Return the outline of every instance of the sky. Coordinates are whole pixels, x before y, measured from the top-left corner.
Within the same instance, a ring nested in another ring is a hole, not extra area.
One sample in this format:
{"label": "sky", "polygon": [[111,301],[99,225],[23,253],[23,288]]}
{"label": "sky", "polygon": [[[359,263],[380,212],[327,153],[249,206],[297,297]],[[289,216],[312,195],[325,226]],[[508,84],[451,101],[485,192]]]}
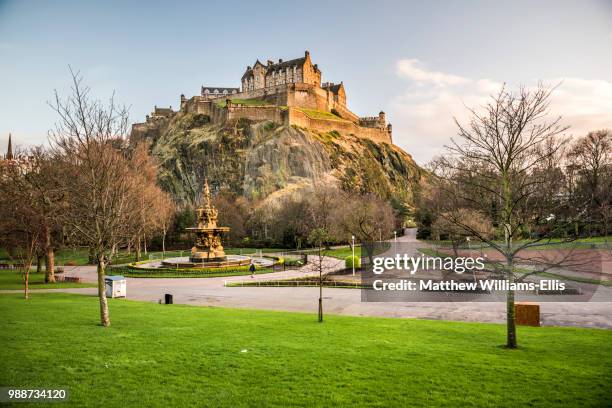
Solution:
{"label": "sky", "polygon": [[82,73],[95,96],[105,100],[115,91],[116,100],[129,106],[132,123],[143,121],[154,105],[178,107],[180,94],[197,95],[201,85],[238,87],[245,68],[257,60],[301,58],[307,49],[322,71],[323,81],[344,82],[349,109],[361,116],[374,116],[382,109],[393,126],[394,143],[409,152],[420,165],[444,152],[444,147],[456,133],[453,117],[465,122],[468,107],[481,107],[505,82],[510,88],[535,86],[540,81],[556,87],[552,97],[551,116],[561,115],[570,135],[582,135],[591,130],[612,127],[612,0],[604,1],[339,1],[209,1],[71,1],[0,1],[0,151],[4,153],[9,132],[13,134],[13,144],[24,146],[47,143],[47,132],[58,118],[48,105],[56,90],[64,96],[69,90],[69,65]]}

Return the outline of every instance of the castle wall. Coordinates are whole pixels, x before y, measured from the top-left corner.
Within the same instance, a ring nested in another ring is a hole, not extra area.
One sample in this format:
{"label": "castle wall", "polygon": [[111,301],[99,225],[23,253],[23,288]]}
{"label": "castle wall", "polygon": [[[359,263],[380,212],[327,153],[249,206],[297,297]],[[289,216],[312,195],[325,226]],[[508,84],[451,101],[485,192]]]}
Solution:
{"label": "castle wall", "polygon": [[[272,105],[280,106],[297,107],[320,110],[330,112],[333,108],[342,118],[359,123],[359,117],[349,110],[345,104],[345,94],[336,101],[333,92],[314,85],[302,83],[289,83],[237,93],[230,96],[235,99],[257,99],[262,100]],[[203,109],[201,113],[205,113]]]}
{"label": "castle wall", "polygon": [[[333,92],[317,87],[312,89],[317,99],[317,108],[315,109],[324,110],[329,112],[333,109],[336,110],[341,117],[348,120],[355,122],[359,122],[359,117],[349,110],[344,103],[335,100]],[[295,106],[302,106],[300,105],[292,105]]]}
{"label": "castle wall", "polygon": [[227,113],[226,120],[233,121],[243,118],[250,119],[256,121],[262,121],[267,120],[282,124],[286,124],[286,118],[284,114],[284,110],[282,108],[275,106],[242,106],[231,106],[227,108]]}
{"label": "castle wall", "polygon": [[211,105],[214,103],[210,100],[208,100],[201,96],[195,96],[184,102],[182,106],[182,110],[191,113],[195,113],[207,115],[211,116]]}
{"label": "castle wall", "polygon": [[382,142],[392,144],[392,138],[390,132],[383,129],[367,128],[360,127],[353,122],[347,120],[319,119],[311,118],[303,112],[294,108],[289,108],[287,114],[287,124],[294,125],[324,133],[335,130],[342,134],[348,135],[352,134],[368,138],[376,142]]}

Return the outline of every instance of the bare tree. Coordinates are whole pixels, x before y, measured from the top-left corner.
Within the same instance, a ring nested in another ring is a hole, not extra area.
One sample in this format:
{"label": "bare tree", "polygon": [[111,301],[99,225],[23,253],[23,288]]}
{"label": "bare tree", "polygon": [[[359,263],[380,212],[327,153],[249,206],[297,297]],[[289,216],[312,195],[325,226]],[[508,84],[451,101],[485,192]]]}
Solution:
{"label": "bare tree", "polygon": [[387,202],[382,200],[373,194],[356,195],[350,194],[346,194],[334,209],[333,218],[336,220],[335,227],[341,235],[354,235],[359,242],[373,242],[380,237],[381,231],[385,238],[393,231],[395,224],[393,209]]}
{"label": "bare tree", "polygon": [[[547,164],[556,160],[565,142],[561,135],[567,128],[560,125],[560,117],[547,120],[551,89],[540,84],[537,89],[519,88],[517,92],[512,92],[503,87],[480,112],[470,108],[471,120],[466,124],[456,123],[458,127],[458,136],[448,148],[448,155],[437,163],[435,170],[440,191],[439,215],[452,225],[461,229],[501,254],[504,260],[503,273],[511,285],[515,280],[515,264],[519,252],[525,249],[547,245],[556,237],[571,241],[571,221],[558,216],[557,211],[564,197],[557,194],[541,194],[541,192],[554,190],[551,185],[558,182],[555,175],[546,170]],[[517,347],[514,305],[515,292],[509,289],[506,300],[507,334],[507,348]],[[484,218],[497,228],[496,237],[485,233],[461,214],[460,208],[466,208]]]}
{"label": "bare tree", "polygon": [[586,204],[589,214],[589,234],[592,234],[591,226],[594,222],[601,221],[602,225],[600,231],[605,237],[608,233],[608,227],[612,203],[612,130],[600,130],[589,133],[575,142],[568,153],[569,166],[576,171],[577,178],[574,182],[574,196],[578,201],[579,208]]}
{"label": "bare tree", "polygon": [[132,174],[132,181],[140,187],[136,190],[132,190],[133,196],[131,200],[135,213],[131,219],[130,226],[132,233],[131,243],[136,249],[136,260],[140,261],[140,250],[144,246],[146,255],[147,240],[160,233],[164,234],[162,240],[163,251],[165,256],[165,237],[174,213],[174,205],[169,195],[160,188],[156,183],[158,171],[158,166],[149,153],[146,143],[139,143],[126,156],[129,161],[129,167]]}
{"label": "bare tree", "polygon": [[33,259],[44,244],[40,238],[41,232],[45,227],[45,217],[34,204],[38,191],[31,183],[27,181],[26,175],[31,172],[36,163],[28,159],[24,161],[25,156],[21,156],[21,160],[8,162],[0,162],[0,244],[9,251],[10,256],[19,262],[18,267],[22,274],[24,285],[24,298],[29,299],[29,280]]}
{"label": "bare tree", "polygon": [[63,100],[56,91],[54,101],[49,104],[56,112],[59,118],[55,128],[50,131],[50,138],[55,154],[55,159],[62,163],[65,176],[64,180],[69,204],[62,220],[79,242],[85,244],[92,249],[97,263],[98,291],[101,325],[110,326],[108,305],[105,293],[105,268],[108,261],[112,256],[112,251],[130,238],[130,217],[133,213],[133,192],[138,189],[125,156],[116,146],[117,139],[124,138],[127,133],[128,123],[128,108],[118,106],[112,96],[106,104],[91,97],[89,88],[83,84],[81,75],[71,70],[72,82],[71,94]]}
{"label": "bare tree", "polygon": [[465,228],[461,227],[448,220],[456,218],[461,220],[473,230],[477,231],[484,236],[489,238],[493,238],[493,227],[490,221],[476,212],[472,210],[464,208],[458,208],[456,214],[442,214],[432,223],[432,233],[440,239],[445,234],[452,243],[454,255],[458,257],[458,246],[473,235]]}
{"label": "bare tree", "polygon": [[45,261],[45,282],[52,283],[56,280],[54,272],[55,268],[55,241],[54,236],[60,226],[60,214],[64,211],[66,202],[65,197],[65,190],[60,180],[62,170],[58,163],[54,162],[53,158],[40,147],[35,147],[28,153],[28,160],[27,171],[23,173],[19,189],[23,192],[28,192],[30,197],[22,202],[29,206],[36,216],[40,230],[35,234],[43,240],[41,247],[44,251]]}
{"label": "bare tree", "polygon": [[176,210],[175,204],[167,193],[157,196],[155,208],[156,210],[157,225],[162,234],[162,257],[165,258],[166,246],[166,238],[169,230],[172,224]]}
{"label": "bare tree", "polygon": [[325,273],[325,252],[324,243],[329,240],[329,236],[326,230],[322,228],[316,228],[310,232],[308,240],[310,244],[315,245],[317,250],[314,261],[315,269],[318,273],[319,298],[318,299],[318,322],[323,322],[323,285]]}

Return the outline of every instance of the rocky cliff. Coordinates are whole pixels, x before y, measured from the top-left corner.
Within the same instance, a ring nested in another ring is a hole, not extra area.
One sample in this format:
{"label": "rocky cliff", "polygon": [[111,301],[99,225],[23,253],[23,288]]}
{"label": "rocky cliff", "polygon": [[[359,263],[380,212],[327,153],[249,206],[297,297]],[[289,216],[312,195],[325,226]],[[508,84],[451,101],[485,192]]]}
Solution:
{"label": "rocky cliff", "polygon": [[335,131],[324,133],[294,126],[280,126],[270,121],[256,122],[241,120],[233,124],[213,125],[205,115],[181,112],[170,118],[158,120],[146,130],[132,131],[132,141],[146,140],[161,164],[160,181],[164,189],[172,193],[181,202],[191,202],[200,191],[205,175],[214,189],[226,188],[236,193],[255,200],[274,197],[312,185],[335,183],[346,190],[375,193],[383,198],[410,205],[424,173],[407,153],[395,146],[384,143],[377,143],[357,135],[342,135]]}

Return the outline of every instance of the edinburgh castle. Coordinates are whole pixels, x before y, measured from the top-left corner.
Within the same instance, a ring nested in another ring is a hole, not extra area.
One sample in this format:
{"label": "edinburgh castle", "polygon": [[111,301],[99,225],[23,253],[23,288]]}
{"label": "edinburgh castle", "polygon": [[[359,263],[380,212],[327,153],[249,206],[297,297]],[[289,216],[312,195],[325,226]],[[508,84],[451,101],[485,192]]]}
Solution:
{"label": "edinburgh castle", "polygon": [[[372,117],[359,117],[348,109],[346,101],[346,91],[342,82],[336,84],[328,82],[321,83],[322,74],[317,64],[312,63],[310,54],[307,50],[303,57],[286,61],[280,59],[276,62],[269,60],[264,64],[258,60],[253,65],[247,67],[240,81],[241,88],[201,86],[200,94],[189,98],[180,95],[180,111],[207,115],[212,123],[220,124],[235,121],[243,118],[258,121],[268,120],[284,125],[302,127],[321,132],[335,131],[345,134],[353,134],[368,138],[378,142],[392,143],[391,124],[387,124],[384,112]],[[151,114],[147,115],[146,122],[134,124],[132,128],[132,138],[137,138],[150,128],[156,126],[157,121],[171,118],[178,113],[171,108],[160,108],[156,106]]]}

